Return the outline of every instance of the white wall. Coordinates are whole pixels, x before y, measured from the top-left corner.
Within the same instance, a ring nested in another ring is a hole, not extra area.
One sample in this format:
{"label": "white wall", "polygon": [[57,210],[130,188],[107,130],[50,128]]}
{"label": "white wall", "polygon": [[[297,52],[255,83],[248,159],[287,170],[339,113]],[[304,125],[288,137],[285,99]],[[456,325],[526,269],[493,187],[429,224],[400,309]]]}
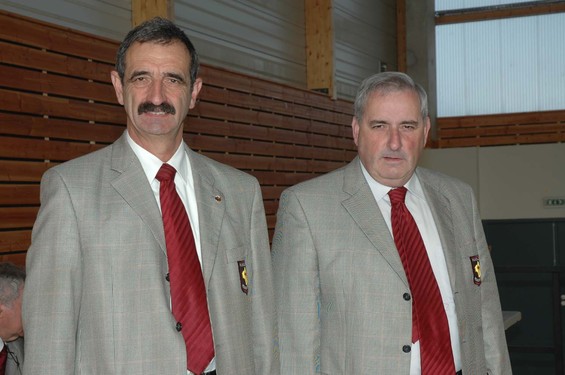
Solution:
{"label": "white wall", "polygon": [[565,144],[547,144],[543,145],[528,145],[468,148],[440,149],[425,149],[420,165],[437,170],[461,179],[470,184],[474,189],[478,199],[482,218],[487,219],[555,218],[565,217],[565,207],[555,208],[544,208],[543,198],[558,197],[565,198]]}

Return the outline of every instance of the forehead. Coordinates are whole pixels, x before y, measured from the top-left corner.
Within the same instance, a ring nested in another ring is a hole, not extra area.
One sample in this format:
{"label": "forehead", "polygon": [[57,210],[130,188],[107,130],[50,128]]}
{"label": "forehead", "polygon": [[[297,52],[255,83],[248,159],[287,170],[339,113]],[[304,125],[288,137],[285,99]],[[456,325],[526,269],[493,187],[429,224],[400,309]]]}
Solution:
{"label": "forehead", "polygon": [[390,112],[394,113],[403,112],[408,112],[420,115],[420,102],[418,94],[412,90],[408,89],[400,89],[402,90],[384,91],[373,91],[368,97],[365,106],[365,113],[370,114]]}
{"label": "forehead", "polygon": [[136,42],[131,45],[126,52],[125,65],[126,70],[135,69],[135,70],[158,66],[178,69],[188,71],[190,66],[190,56],[187,48],[181,41],[173,41],[166,44],[151,42],[143,42],[145,43]]}

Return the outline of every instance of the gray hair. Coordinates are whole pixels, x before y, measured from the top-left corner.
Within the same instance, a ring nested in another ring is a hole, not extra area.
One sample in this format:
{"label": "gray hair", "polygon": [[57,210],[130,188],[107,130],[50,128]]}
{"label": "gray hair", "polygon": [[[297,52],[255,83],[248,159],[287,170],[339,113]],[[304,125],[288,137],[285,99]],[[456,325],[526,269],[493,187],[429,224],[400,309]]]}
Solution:
{"label": "gray hair", "polygon": [[169,20],[157,17],[144,22],[133,29],[128,33],[118,49],[115,68],[123,84],[125,71],[126,59],[126,51],[136,42],[142,43],[149,42],[167,45],[176,41],[182,42],[186,47],[190,56],[190,87],[192,88],[197,76],[199,67],[199,58],[194,46],[186,34],[177,26]]}
{"label": "gray hair", "polygon": [[19,297],[21,288],[24,284],[26,275],[23,269],[11,263],[0,263],[0,304],[11,307],[14,301]]}
{"label": "gray hair", "polygon": [[385,95],[392,92],[408,90],[414,92],[418,95],[420,103],[420,108],[422,119],[428,118],[428,110],[427,95],[424,89],[419,84],[415,83],[411,77],[404,73],[398,72],[383,72],[371,76],[365,79],[358,88],[354,104],[354,114],[358,121],[362,121],[367,101],[370,95],[375,92]]}

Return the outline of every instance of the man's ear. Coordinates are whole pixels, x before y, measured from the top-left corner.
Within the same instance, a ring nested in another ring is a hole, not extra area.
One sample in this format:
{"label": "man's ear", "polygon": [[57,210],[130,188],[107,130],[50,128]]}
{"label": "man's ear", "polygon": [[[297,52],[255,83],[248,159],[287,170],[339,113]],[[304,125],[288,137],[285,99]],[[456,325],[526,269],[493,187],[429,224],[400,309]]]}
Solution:
{"label": "man's ear", "polygon": [[189,105],[189,109],[193,109],[196,104],[197,99],[200,91],[202,87],[202,79],[200,78],[196,78],[192,88],[191,97]]}
{"label": "man's ear", "polygon": [[111,70],[111,78],[115,91],[118,102],[122,105],[124,105],[123,94],[123,86],[122,81],[117,71],[113,70],[112,72]]}
{"label": "man's ear", "polygon": [[429,116],[425,118],[424,139],[424,146],[426,145],[431,127],[431,121]]}
{"label": "man's ear", "polygon": [[357,147],[358,145],[358,141],[359,129],[360,125],[358,122],[356,117],[354,116],[352,120],[352,133],[354,142]]}

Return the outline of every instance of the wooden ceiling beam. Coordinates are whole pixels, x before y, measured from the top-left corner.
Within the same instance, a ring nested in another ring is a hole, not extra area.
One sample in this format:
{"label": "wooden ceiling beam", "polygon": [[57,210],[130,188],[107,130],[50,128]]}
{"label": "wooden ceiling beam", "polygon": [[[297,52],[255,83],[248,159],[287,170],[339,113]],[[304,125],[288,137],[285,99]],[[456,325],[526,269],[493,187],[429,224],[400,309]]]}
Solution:
{"label": "wooden ceiling beam", "polygon": [[132,28],[140,24],[145,21],[157,16],[168,19],[173,19],[173,0],[131,0],[132,8]]}
{"label": "wooden ceiling beam", "polygon": [[332,12],[333,8],[332,0],[305,0],[305,20],[306,42],[306,63],[307,85],[308,89],[322,92],[327,94],[334,98],[336,97],[335,87],[334,60],[334,36]]}
{"label": "wooden ceiling beam", "polygon": [[437,12],[435,19],[436,25],[473,22],[510,18],[532,16],[565,12],[565,1],[560,1],[551,3],[524,3],[525,5],[520,4],[509,6],[488,7],[473,9],[469,9],[458,11]]}

